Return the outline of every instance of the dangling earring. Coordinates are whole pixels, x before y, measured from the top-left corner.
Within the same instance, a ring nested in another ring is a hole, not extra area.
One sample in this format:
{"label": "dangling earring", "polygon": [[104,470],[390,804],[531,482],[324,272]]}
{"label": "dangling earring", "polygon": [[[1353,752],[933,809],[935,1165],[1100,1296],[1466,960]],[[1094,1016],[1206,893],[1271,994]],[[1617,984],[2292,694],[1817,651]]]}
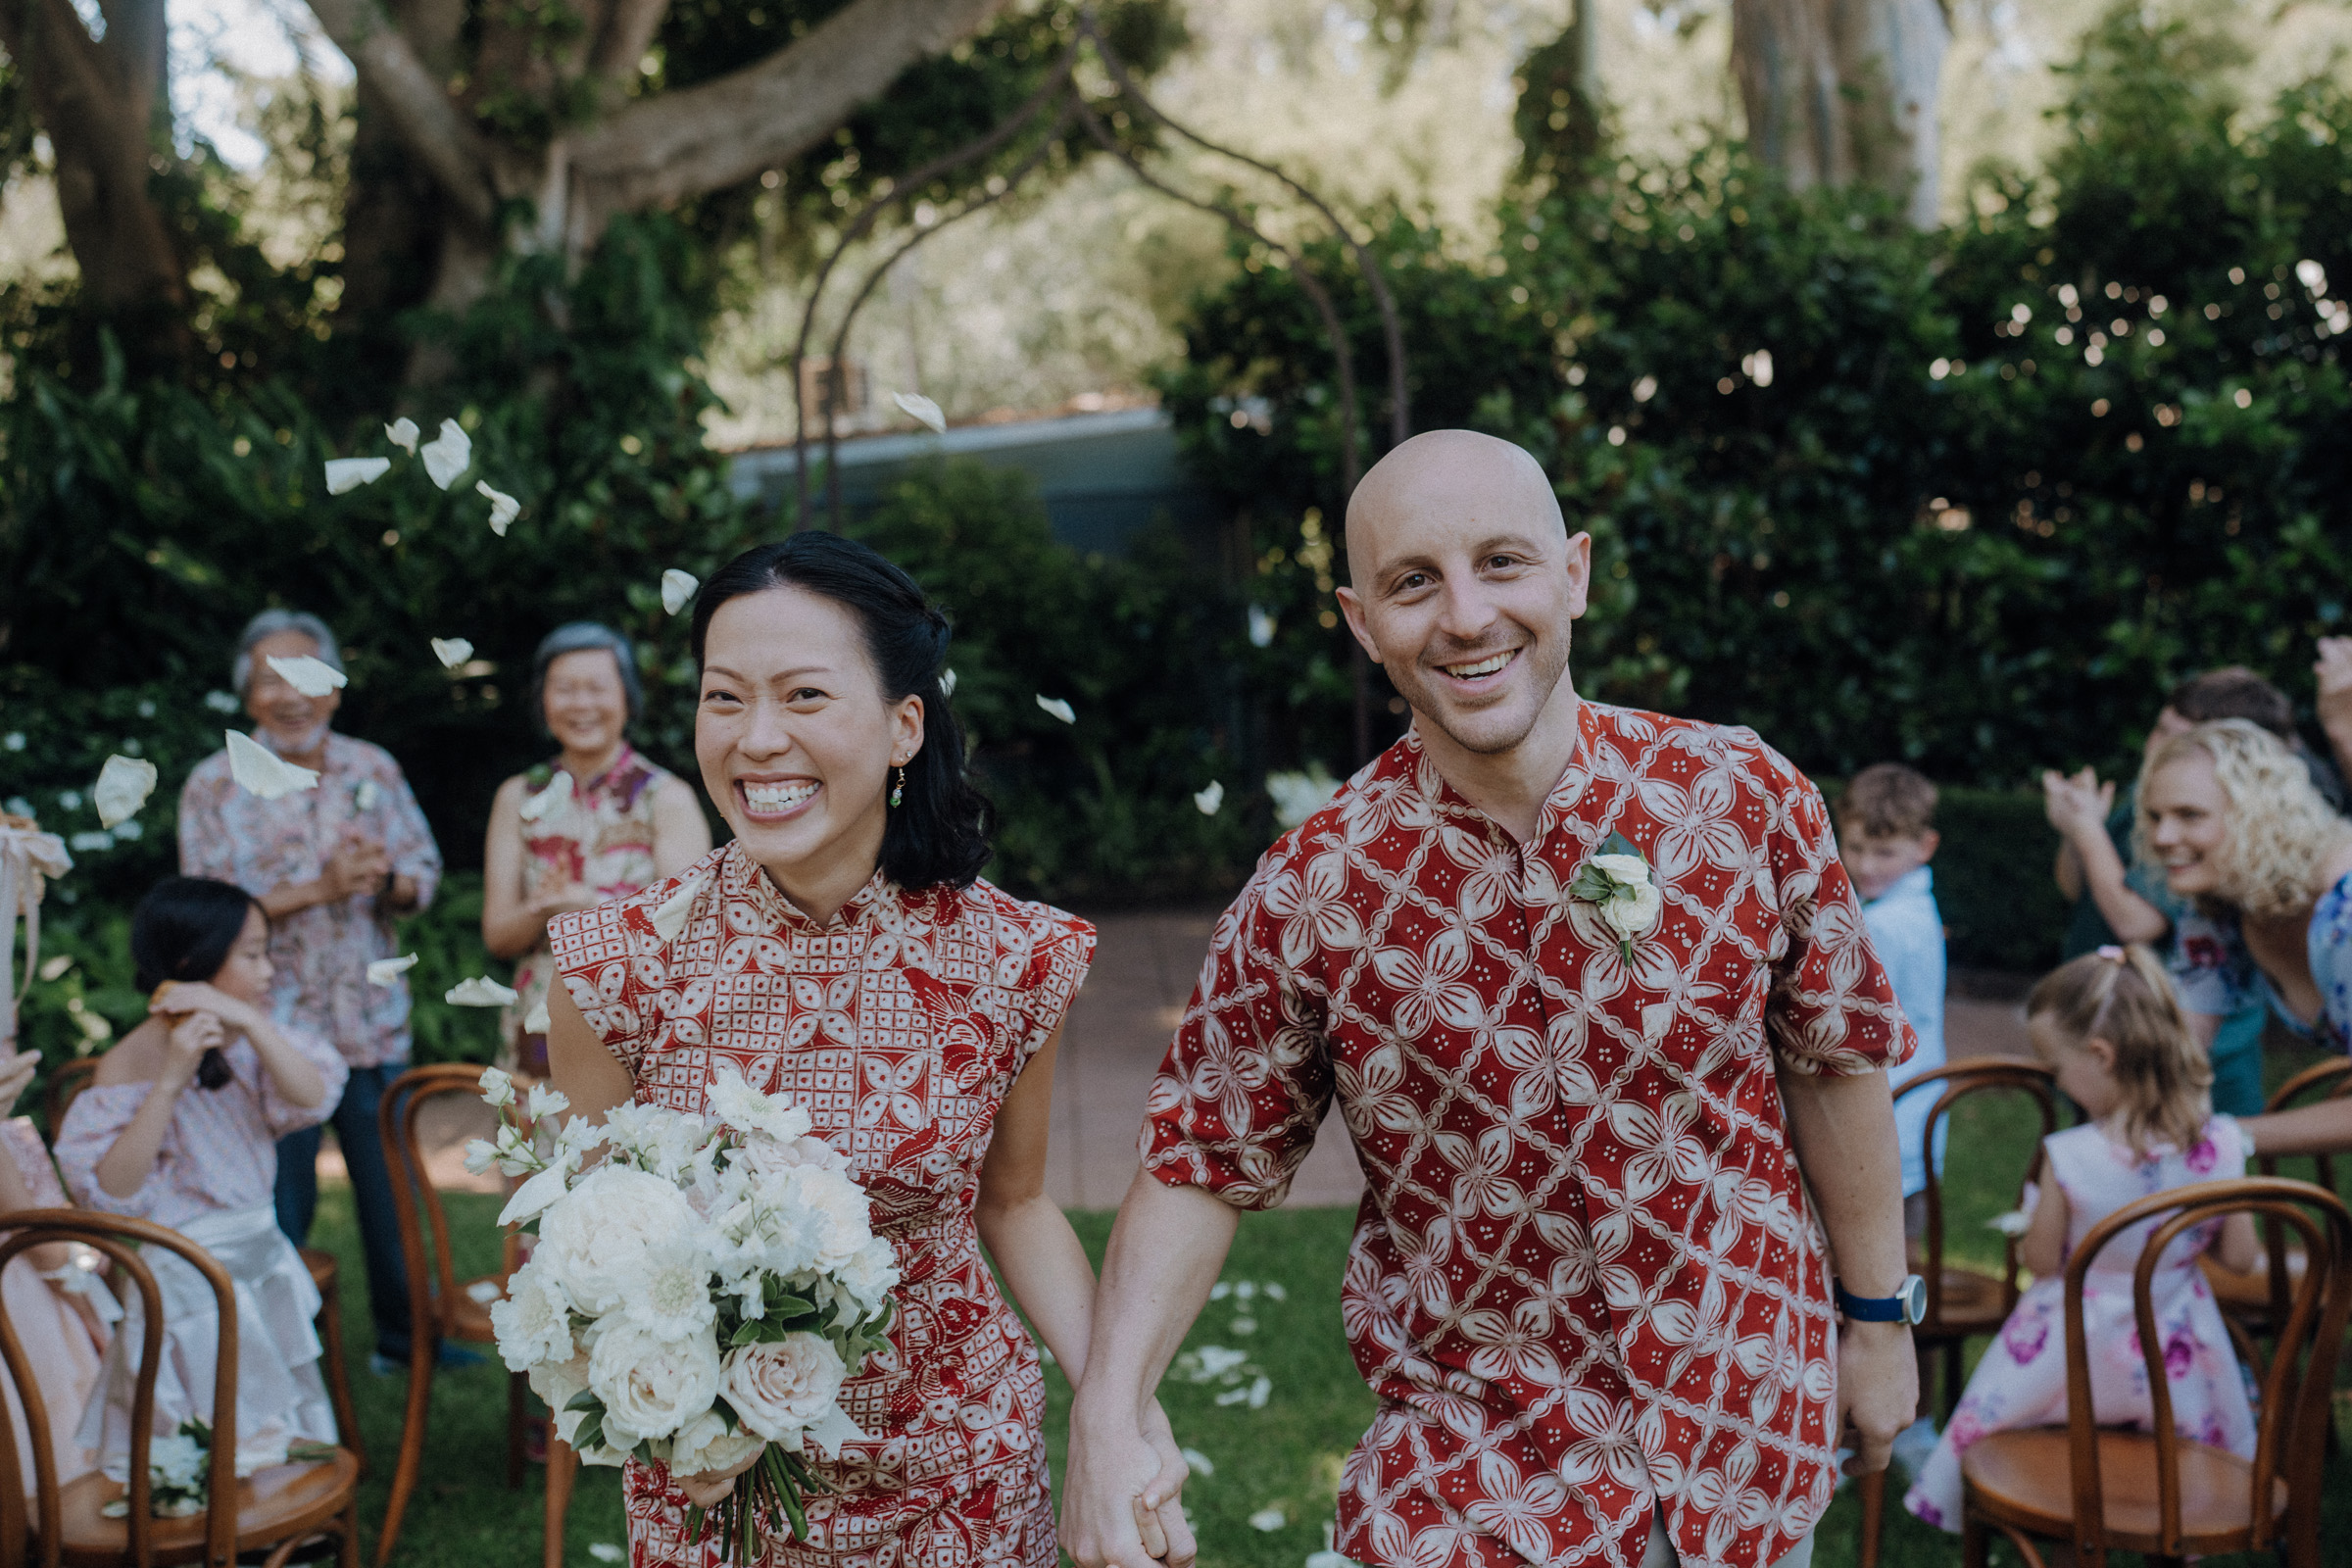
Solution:
{"label": "dangling earring", "polygon": [[897,767],[897,778],[889,798],[889,804],[893,808],[902,806],[906,778],[904,764]]}

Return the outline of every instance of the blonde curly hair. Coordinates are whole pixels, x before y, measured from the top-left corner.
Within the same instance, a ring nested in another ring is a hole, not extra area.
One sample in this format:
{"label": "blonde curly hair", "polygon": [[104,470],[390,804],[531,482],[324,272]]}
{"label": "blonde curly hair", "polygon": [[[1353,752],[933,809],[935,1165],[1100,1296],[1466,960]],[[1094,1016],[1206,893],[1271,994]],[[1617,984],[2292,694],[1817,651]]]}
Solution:
{"label": "blonde curly hair", "polygon": [[2146,807],[2148,783],[2158,771],[2196,749],[2210,758],[2230,808],[2218,878],[2222,901],[2256,918],[2292,914],[2311,907],[2320,893],[2319,871],[2328,856],[2352,836],[2352,824],[2336,814],[2315,787],[2302,758],[2269,731],[2246,719],[2230,718],[2200,724],[2166,741],[2147,757],[2139,777],[2133,840],[2135,855],[2147,859],[2150,817]]}

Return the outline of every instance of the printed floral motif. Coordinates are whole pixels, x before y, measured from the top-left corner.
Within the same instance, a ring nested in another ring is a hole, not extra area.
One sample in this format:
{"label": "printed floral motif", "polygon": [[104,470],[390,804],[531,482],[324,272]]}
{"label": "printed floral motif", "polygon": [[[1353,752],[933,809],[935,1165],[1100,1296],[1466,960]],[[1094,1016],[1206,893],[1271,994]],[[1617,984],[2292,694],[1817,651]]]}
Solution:
{"label": "printed floral motif", "polygon": [[[1205,1188],[1243,1208],[1278,1203],[1335,1097],[1371,1186],[1342,1289],[1343,1326],[1381,1406],[1342,1475],[1336,1550],[1358,1561],[1429,1568],[1499,1568],[1531,1561],[1634,1568],[1646,1549],[1654,1499],[1690,1567],[1773,1562],[1811,1528],[1834,1488],[1832,1316],[1822,1245],[1789,1157],[1774,1071],[1864,1073],[1907,1056],[1913,1043],[1869,945],[1817,791],[1750,733],[1583,703],[1578,756],[1547,801],[1525,852],[1448,788],[1409,735],[1272,849],[1217,928],[1197,990],[1151,1095],[1144,1162],[1160,1181]],[[1572,884],[1615,834],[1647,847],[1659,912],[1634,947]]]}
{"label": "printed floral motif", "polygon": [[2352,873],[2320,894],[2305,932],[2306,960],[2320,1002],[2317,1015],[2306,1020],[2285,1004],[2246,948],[2239,917],[2231,910],[2185,909],[2177,921],[2178,938],[2171,972],[2185,1007],[2195,1012],[2225,1017],[2251,1003],[2267,1002],[2275,1018],[2327,1052],[2352,1053]]}

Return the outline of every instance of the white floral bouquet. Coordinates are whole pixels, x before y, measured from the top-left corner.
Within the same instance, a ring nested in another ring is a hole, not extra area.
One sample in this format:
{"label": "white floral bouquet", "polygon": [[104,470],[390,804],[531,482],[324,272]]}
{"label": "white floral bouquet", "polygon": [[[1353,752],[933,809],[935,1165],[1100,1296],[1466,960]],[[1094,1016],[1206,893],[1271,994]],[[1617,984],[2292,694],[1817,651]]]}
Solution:
{"label": "white floral bouquet", "polygon": [[[807,1466],[808,1448],[836,1457],[844,1441],[865,1437],[838,1404],[839,1389],[885,1340],[898,1274],[889,1244],[872,1234],[867,1197],[851,1178],[847,1158],[811,1134],[807,1110],[754,1089],[726,1066],[708,1091],[714,1118],[631,1103],[611,1109],[601,1127],[571,1116],[551,1137],[516,1125],[514,1084],[495,1068],[483,1073],[483,1099],[502,1113],[497,1141],[473,1140],[466,1166],[526,1177],[501,1214],[501,1224],[537,1225],[538,1244],[490,1309],[501,1356],[557,1411],[558,1433],[590,1464],[618,1465],[631,1454],[688,1476],[753,1463],[711,1514],[728,1559],[752,1562],[780,1519],[806,1537],[805,1494],[825,1484]],[[564,1097],[540,1084],[523,1104],[535,1130],[569,1108]],[[699,1538],[707,1522],[700,1508],[689,1511],[688,1530]]]}

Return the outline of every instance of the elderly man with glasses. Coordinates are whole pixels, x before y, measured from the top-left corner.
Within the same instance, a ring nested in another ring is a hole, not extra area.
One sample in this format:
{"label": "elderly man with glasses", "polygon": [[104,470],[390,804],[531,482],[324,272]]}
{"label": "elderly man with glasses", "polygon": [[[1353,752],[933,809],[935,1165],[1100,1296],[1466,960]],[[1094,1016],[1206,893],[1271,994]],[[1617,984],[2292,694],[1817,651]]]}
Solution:
{"label": "elderly man with glasses", "polygon": [[[379,1372],[410,1358],[409,1301],[390,1177],[377,1129],[378,1101],[409,1057],[411,1001],[405,977],[371,986],[367,966],[398,953],[393,921],[429,904],[442,868],[440,852],[400,767],[383,749],[331,730],[341,692],[306,696],[270,662],[308,656],[341,672],[341,653],[331,630],[315,614],[272,609],[253,617],[238,640],[232,678],[258,742],[288,762],[318,772],[318,787],[266,801],[235,783],[225,751],[202,761],[184,786],[177,819],[182,872],[229,881],[253,893],[270,918],[274,1001],[281,1015],[333,1041],[352,1072],[331,1120],[351,1183],[365,1249]],[[317,1163],[322,1129],[314,1126],[280,1140],[276,1198],[280,1225],[297,1245],[306,1244],[317,1205]]]}

